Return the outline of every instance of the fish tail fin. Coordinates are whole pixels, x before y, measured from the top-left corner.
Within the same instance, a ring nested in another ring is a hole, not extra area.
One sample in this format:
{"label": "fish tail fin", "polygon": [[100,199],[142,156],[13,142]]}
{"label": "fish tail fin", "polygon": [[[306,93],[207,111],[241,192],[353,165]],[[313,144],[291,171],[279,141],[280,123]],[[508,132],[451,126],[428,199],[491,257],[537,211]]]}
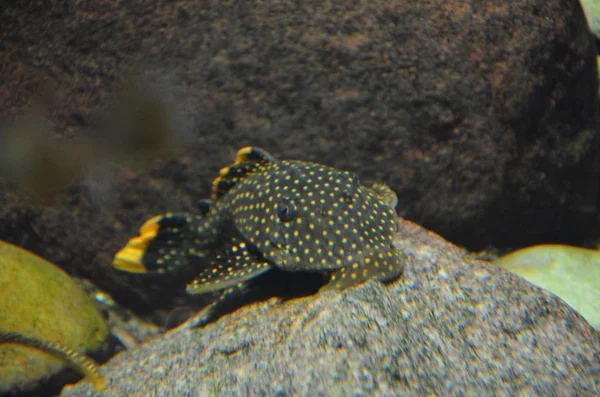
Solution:
{"label": "fish tail fin", "polygon": [[112,265],[119,270],[136,273],[155,272],[164,272],[187,266],[190,256],[204,257],[204,240],[197,238],[196,231],[202,229],[205,219],[201,217],[180,213],[168,213],[153,217],[144,223],[139,230],[139,236],[130,239],[126,245],[114,255]]}

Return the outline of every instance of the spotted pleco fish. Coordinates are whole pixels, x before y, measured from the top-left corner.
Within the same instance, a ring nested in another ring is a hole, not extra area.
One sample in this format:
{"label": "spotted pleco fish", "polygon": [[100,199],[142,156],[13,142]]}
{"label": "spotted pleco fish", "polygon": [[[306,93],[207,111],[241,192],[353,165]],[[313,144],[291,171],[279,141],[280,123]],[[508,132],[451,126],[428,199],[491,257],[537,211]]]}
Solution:
{"label": "spotted pleco fish", "polygon": [[403,254],[394,247],[393,241],[397,228],[397,218],[394,207],[398,198],[386,185],[362,186],[355,174],[314,163],[299,161],[277,160],[264,150],[253,147],[247,147],[239,150],[234,164],[221,170],[214,182],[212,201],[201,202],[199,214],[169,213],[153,217],[141,226],[139,236],[132,239],[114,257],[113,264],[116,268],[130,272],[165,271],[190,265],[197,266],[201,274],[186,288],[190,294],[200,294],[236,286],[275,267],[288,271],[319,271],[331,275],[325,289],[340,289],[371,279],[385,281],[400,276],[404,266]]}

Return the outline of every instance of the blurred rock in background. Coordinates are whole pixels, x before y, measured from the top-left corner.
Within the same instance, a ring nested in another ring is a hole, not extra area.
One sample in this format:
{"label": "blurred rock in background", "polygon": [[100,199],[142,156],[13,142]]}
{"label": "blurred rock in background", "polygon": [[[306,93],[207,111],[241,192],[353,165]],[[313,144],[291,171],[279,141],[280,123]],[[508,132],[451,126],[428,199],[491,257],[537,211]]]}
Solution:
{"label": "blurred rock in background", "polygon": [[[238,147],[260,145],[278,157],[311,160],[358,173],[364,183],[383,181],[398,193],[400,214],[468,248],[523,246],[543,242],[578,243],[588,237],[597,223],[598,165],[596,49],[578,2],[530,0],[514,3],[501,1],[393,2],[382,1],[325,3],[316,1],[240,2],[204,1],[177,2],[104,0],[95,2],[11,2],[3,5],[0,14],[0,114],[3,130],[24,117],[39,132],[36,145],[50,139],[58,145],[49,152],[65,152],[64,146],[100,142],[86,159],[95,158],[98,152],[130,153],[130,147],[163,146],[165,137],[174,137],[181,149],[142,156],[124,156],[128,161],[100,161],[90,169],[80,166],[81,156],[60,158],[54,177],[66,170],[64,196],[51,205],[40,205],[13,185],[26,177],[7,175],[0,188],[0,238],[34,251],[76,275],[90,278],[120,301],[140,310],[181,301],[186,275],[153,278],[119,274],[110,267],[110,258],[149,216],[166,211],[195,211],[195,202],[209,195],[210,184],[220,168],[231,162]],[[52,98],[36,120],[31,114],[32,102],[44,81],[52,82]],[[121,104],[120,100],[148,108],[151,113]]]}

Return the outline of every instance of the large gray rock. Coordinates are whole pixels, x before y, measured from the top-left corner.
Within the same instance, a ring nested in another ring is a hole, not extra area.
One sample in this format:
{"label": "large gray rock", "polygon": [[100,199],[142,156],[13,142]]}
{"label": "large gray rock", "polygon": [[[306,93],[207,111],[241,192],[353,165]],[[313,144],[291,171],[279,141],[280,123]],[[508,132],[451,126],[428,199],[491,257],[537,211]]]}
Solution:
{"label": "large gray rock", "polygon": [[50,128],[61,138],[86,136],[100,108],[108,104],[117,80],[128,71],[143,75],[162,96],[171,96],[181,116],[180,127],[191,135],[186,151],[174,159],[149,159],[138,169],[119,168],[107,199],[84,184],[70,186],[68,197],[52,208],[30,205],[15,194],[0,194],[0,237],[37,253],[79,275],[89,277],[124,302],[161,304],[181,287],[160,288],[160,280],[119,275],[110,268],[110,258],[144,220],[156,212],[192,210],[196,201],[209,195],[210,181],[233,159],[236,148],[249,144],[261,146],[279,157],[313,160],[357,172],[364,181],[386,181],[398,193],[400,214],[473,249],[492,245],[526,245],[549,240],[570,243],[589,233],[597,203],[596,72],[594,46],[577,0],[477,1],[381,1],[328,2],[316,1],[225,2],[220,0],[179,2],[102,0],[94,2],[6,2],[0,12],[1,61],[0,112],[6,119],[23,111],[41,79],[54,81],[56,97],[48,113]]}
{"label": "large gray rock", "polygon": [[[324,293],[284,302],[273,299],[246,306],[205,327],[164,336],[114,358],[101,371],[111,380],[106,396],[371,396],[517,396],[600,396],[600,334],[557,297],[500,268],[469,258],[464,251],[412,223],[404,222],[398,236],[398,244],[410,258],[403,278],[387,286],[377,282],[369,282],[340,293]],[[63,390],[62,397],[89,395],[89,386],[83,384]]]}

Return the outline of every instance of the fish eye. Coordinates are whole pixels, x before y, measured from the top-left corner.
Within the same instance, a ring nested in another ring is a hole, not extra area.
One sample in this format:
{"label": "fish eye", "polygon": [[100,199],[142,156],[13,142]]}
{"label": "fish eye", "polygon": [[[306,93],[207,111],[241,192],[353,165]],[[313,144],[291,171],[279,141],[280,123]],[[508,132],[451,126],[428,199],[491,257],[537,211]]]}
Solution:
{"label": "fish eye", "polygon": [[284,222],[288,222],[296,218],[298,214],[297,209],[295,204],[292,200],[288,198],[284,198],[279,205],[277,212],[280,219]]}

